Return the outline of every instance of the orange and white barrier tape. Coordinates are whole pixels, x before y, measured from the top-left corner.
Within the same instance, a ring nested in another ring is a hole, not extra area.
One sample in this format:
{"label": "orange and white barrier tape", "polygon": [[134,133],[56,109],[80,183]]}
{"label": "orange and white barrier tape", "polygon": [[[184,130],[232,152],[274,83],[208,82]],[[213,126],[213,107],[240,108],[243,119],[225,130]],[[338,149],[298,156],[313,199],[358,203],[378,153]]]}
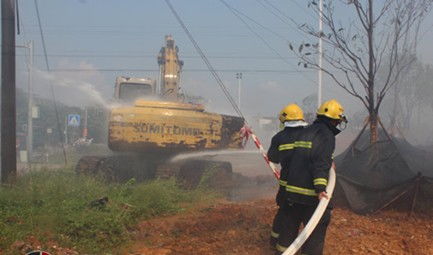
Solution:
{"label": "orange and white barrier tape", "polygon": [[253,138],[254,143],[259,150],[267,164],[269,166],[273,173],[275,177],[279,180],[280,178],[280,172],[275,164],[268,159],[267,153],[263,147],[258,137],[253,133],[252,129],[245,125],[241,130],[241,134],[244,139],[245,139],[245,144],[249,137]]}

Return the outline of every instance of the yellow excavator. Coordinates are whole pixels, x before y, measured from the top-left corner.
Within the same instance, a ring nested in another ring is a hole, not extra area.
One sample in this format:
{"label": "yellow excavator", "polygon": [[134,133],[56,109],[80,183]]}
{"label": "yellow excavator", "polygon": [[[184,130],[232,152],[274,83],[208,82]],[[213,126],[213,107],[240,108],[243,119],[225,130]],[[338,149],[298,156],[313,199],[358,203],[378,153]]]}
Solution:
{"label": "yellow excavator", "polygon": [[76,167],[77,172],[82,173],[103,174],[106,178],[120,181],[135,178],[140,180],[158,177],[166,177],[175,176],[185,179],[189,186],[194,186],[200,181],[200,177],[206,169],[210,168],[227,173],[232,171],[230,162],[199,160],[191,160],[178,164],[168,163],[169,159],[178,154],[186,152],[207,150],[236,149],[243,147],[240,131],[244,124],[244,118],[207,112],[202,105],[186,101],[186,96],[181,93],[179,84],[183,63],[178,56],[178,49],[172,36],[167,35],[165,39],[165,46],[161,48],[157,59],[160,69],[159,87],[153,79],[141,78],[117,77],[115,87],[114,98],[121,106],[112,108],[109,116],[108,129],[108,146],[113,151],[113,155],[103,157],[97,156],[86,156],[80,159]]}

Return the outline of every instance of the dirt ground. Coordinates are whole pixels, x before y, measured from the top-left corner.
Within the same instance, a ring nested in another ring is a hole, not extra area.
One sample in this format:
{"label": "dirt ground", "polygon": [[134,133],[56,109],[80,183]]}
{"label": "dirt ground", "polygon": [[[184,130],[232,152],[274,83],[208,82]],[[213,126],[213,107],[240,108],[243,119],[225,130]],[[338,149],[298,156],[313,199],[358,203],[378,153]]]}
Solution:
{"label": "dirt ground", "polygon": [[[215,205],[198,209],[188,213],[145,221],[140,223],[137,230],[135,243],[124,254],[152,254],[156,255],[189,254],[274,254],[268,243],[271,224],[276,208],[272,199],[241,203],[221,202]],[[410,254],[423,255],[433,254],[433,219],[422,215],[409,218],[406,213],[391,211],[384,212],[371,216],[360,216],[343,209],[338,208],[333,211],[332,222],[328,230],[325,248],[325,254]]]}
{"label": "dirt ground", "polygon": [[[274,201],[277,186],[262,159],[254,154],[248,155],[215,158],[232,162],[234,172],[242,176],[241,181],[245,183],[239,186],[227,200],[221,201],[211,206],[201,207],[189,212],[169,217],[163,217],[141,222],[135,231],[135,239],[132,246],[123,254],[169,255],[174,254],[242,254],[273,255],[274,251],[269,244],[269,239],[271,224],[277,208]],[[326,237],[325,254],[403,254],[426,255],[433,254],[433,218],[426,215],[414,215],[409,218],[406,212],[384,211],[374,215],[366,216],[357,215],[346,209],[336,208],[333,212],[331,223]]]}
{"label": "dirt ground", "polygon": [[[134,238],[130,246],[121,250],[112,250],[113,254],[138,255],[192,255],[196,254],[205,255],[243,255],[247,254],[258,255],[274,255],[274,250],[269,244],[269,240],[272,221],[277,209],[274,200],[275,193],[278,186],[261,158],[257,154],[223,157],[216,157],[212,159],[227,160],[232,163],[238,185],[226,199],[222,199],[211,205],[198,205],[193,209],[171,216],[159,217],[140,222],[131,232]],[[433,212],[429,215],[418,214],[408,217],[407,212],[383,211],[375,215],[365,216],[357,215],[346,209],[335,208],[327,234],[324,254],[330,255],[339,254],[399,254],[428,255],[433,254]],[[58,247],[56,254],[79,254],[75,251]],[[16,243],[19,251],[26,243]]]}

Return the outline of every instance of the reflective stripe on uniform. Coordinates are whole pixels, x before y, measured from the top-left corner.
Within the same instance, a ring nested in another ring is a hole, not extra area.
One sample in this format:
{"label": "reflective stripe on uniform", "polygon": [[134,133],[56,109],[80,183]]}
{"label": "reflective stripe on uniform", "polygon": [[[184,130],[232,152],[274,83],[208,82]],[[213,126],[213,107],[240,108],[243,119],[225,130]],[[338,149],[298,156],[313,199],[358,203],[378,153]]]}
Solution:
{"label": "reflective stripe on uniform", "polygon": [[287,185],[287,181],[279,180],[279,185],[282,186],[286,186]]}
{"label": "reflective stripe on uniform", "polygon": [[279,233],[273,232],[275,231],[271,231],[271,237],[276,238],[280,237],[279,236]]}
{"label": "reflective stripe on uniform", "polygon": [[279,252],[283,252],[289,247],[285,247],[278,244],[276,244],[276,248]]}
{"label": "reflective stripe on uniform", "polygon": [[286,185],[286,191],[294,193],[296,193],[309,196],[317,196],[316,191],[312,189],[308,189],[300,187],[298,187],[290,185]]}
{"label": "reflective stripe on uniform", "polygon": [[313,184],[316,185],[325,185],[326,187],[327,183],[327,179],[323,178],[316,178],[313,180]]}
{"label": "reflective stripe on uniform", "polygon": [[294,148],[294,144],[292,143],[290,144],[285,144],[279,145],[278,150],[281,151],[286,150],[290,150]]}
{"label": "reflective stripe on uniform", "polygon": [[295,147],[310,148],[312,148],[312,142],[308,141],[296,141],[294,142],[295,146]]}
{"label": "reflective stripe on uniform", "polygon": [[279,145],[278,148],[279,151],[288,150],[290,150],[296,148],[312,148],[312,142],[306,141],[295,141],[294,143],[284,144]]}

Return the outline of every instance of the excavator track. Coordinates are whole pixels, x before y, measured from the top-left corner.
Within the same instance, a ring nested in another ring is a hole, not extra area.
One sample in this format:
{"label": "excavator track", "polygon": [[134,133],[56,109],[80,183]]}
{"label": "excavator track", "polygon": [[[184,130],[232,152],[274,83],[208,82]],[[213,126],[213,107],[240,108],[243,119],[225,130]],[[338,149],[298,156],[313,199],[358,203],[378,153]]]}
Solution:
{"label": "excavator track", "polygon": [[97,156],[85,156],[81,158],[80,159],[75,168],[76,173],[81,174],[92,175],[96,175],[96,174],[98,170],[98,165],[100,161],[103,157]]}
{"label": "excavator track", "polygon": [[76,165],[75,171],[79,174],[84,174],[88,175],[99,176],[108,181],[115,182],[125,182],[134,177],[137,181],[142,181],[156,178],[155,177],[155,162],[149,159],[145,159],[142,157],[134,155],[114,155],[105,157],[97,156],[86,156],[81,158]]}
{"label": "excavator track", "polygon": [[232,178],[232,167],[230,162],[221,161],[201,160],[188,160],[182,164],[176,176],[177,181],[181,186],[190,189],[197,188],[199,185],[217,189],[219,190],[223,190],[230,187]]}
{"label": "excavator track", "polygon": [[232,179],[233,173],[231,163],[226,161],[198,160],[192,159],[176,163],[167,163],[159,164],[157,162],[135,155],[115,155],[106,157],[96,156],[86,156],[81,158],[77,164],[75,169],[78,174],[84,174],[88,175],[99,176],[110,182],[125,182],[133,178],[139,181],[153,180],[159,178],[164,179],[175,178],[178,185],[186,189],[194,189],[200,186],[215,189],[224,193],[232,188],[233,184]]}

